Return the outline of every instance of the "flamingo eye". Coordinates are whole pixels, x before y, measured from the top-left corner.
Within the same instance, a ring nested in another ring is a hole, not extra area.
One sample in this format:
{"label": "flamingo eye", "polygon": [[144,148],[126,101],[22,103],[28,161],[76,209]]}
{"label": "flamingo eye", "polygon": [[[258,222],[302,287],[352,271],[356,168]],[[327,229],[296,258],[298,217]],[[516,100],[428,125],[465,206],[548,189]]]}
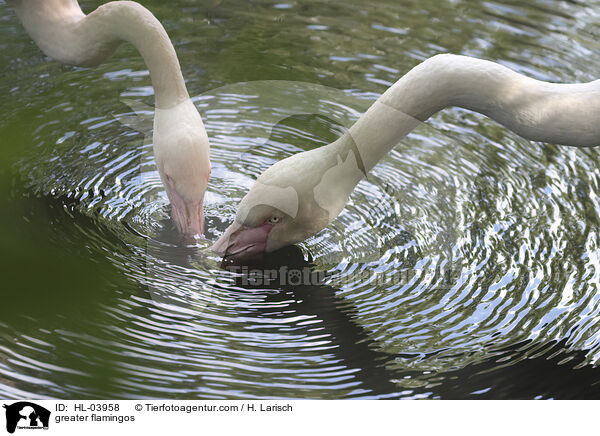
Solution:
{"label": "flamingo eye", "polygon": [[275,224],[278,222],[279,222],[280,218],[277,216],[273,216],[268,219],[269,224],[270,223]]}

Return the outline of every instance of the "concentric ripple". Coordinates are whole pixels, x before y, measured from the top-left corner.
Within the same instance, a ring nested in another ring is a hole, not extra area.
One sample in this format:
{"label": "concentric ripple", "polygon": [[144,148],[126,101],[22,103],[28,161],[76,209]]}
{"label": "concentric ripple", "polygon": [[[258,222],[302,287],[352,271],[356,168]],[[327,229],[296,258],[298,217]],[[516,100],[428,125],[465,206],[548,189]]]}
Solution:
{"label": "concentric ripple", "polygon": [[[189,5],[183,1],[149,5],[165,24],[177,48],[191,94],[204,119],[211,142],[213,173],[206,199],[207,239],[181,240],[169,217],[169,205],[152,157],[152,89],[142,61],[132,47],[123,47],[112,60],[95,70],[61,67],[40,55],[4,4],[0,4],[1,51],[4,128],[24,143],[13,172],[12,202],[28,201],[21,220],[32,229],[43,223],[51,233],[51,254],[84,261],[42,270],[39,275],[66,292],[44,297],[44,288],[14,288],[11,314],[0,320],[0,395],[4,397],[69,398],[597,398],[600,391],[600,307],[599,272],[600,151],[530,143],[484,117],[458,108],[442,112],[411,133],[359,184],[342,214],[316,237],[252,264],[225,264],[208,249],[233,218],[237,204],[259,174],[279,159],[332,142],[378,95],[415,64],[436,53],[448,51],[495,60],[532,77],[554,81],[593,80],[600,69],[595,25],[600,2],[550,4],[436,1],[415,4],[389,1],[351,2],[340,11],[333,3],[316,3],[305,10],[293,3],[284,10],[262,1],[251,6]],[[28,309],[20,294],[41,305],[55,303],[51,311]],[[97,4],[81,2],[87,11]],[[190,20],[180,20],[183,9]]]}

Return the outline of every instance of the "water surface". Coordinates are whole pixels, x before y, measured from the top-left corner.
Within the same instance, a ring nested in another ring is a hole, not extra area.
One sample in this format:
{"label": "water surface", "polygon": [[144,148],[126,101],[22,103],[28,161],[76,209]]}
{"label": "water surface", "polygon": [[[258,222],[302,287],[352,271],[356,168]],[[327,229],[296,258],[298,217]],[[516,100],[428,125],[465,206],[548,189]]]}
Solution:
{"label": "water surface", "polygon": [[[527,142],[481,115],[458,109],[445,110],[411,133],[359,184],[343,214],[317,236],[247,267],[225,264],[207,248],[232,221],[237,204],[259,174],[278,159],[331,142],[383,91],[412,67],[436,53],[449,52],[493,60],[537,79],[559,82],[594,81],[600,68],[597,24],[600,2],[399,1],[207,1],[142,1],[163,22],[177,49],[188,89],[203,116],[212,147],[213,172],[206,200],[207,240],[180,241],[169,218],[169,205],[153,163],[151,139],[153,93],[145,64],[134,48],[124,44],[110,60],[95,70],[62,66],[40,54],[8,7],[0,1],[0,53],[1,223],[4,279],[0,317],[0,397],[11,398],[600,398],[600,318],[599,265],[600,151]],[[251,269],[277,271],[269,283],[244,274]],[[313,275],[311,284],[297,285],[289,271]],[[102,2],[81,1],[87,13]]]}

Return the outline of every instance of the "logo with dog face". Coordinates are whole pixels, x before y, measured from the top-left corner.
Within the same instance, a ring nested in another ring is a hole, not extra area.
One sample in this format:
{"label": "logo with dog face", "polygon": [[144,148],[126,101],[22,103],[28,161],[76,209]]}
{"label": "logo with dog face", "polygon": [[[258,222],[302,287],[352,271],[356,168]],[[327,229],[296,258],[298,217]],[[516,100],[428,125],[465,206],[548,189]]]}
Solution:
{"label": "logo with dog face", "polygon": [[16,429],[48,429],[50,416],[51,412],[48,410],[34,403],[22,401],[9,405],[2,406],[6,409],[6,428],[9,433],[14,433]]}

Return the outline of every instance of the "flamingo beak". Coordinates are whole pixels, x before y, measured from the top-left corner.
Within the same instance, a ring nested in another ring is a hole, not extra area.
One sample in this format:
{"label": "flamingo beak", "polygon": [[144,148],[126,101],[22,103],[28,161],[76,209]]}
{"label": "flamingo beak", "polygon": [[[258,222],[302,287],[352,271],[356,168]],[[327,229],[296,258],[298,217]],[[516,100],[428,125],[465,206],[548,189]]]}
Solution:
{"label": "flamingo beak", "polygon": [[271,224],[267,223],[254,227],[249,227],[241,225],[234,221],[224,233],[210,249],[221,256],[246,257],[263,253],[265,250],[267,238],[272,228]]}
{"label": "flamingo beak", "polygon": [[203,235],[204,229],[203,198],[195,201],[186,201],[173,189],[168,192],[169,198],[171,202],[173,218],[180,232],[181,233],[187,235]]}

